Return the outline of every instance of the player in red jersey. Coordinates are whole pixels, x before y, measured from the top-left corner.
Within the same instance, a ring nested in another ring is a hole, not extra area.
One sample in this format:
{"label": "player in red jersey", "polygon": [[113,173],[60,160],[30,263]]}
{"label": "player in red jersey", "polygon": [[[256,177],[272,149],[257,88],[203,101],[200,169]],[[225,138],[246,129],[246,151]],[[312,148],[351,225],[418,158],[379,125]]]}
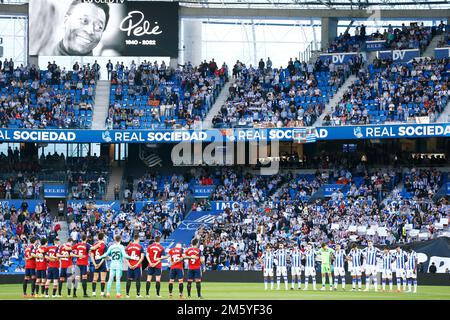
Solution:
{"label": "player in red jersey", "polygon": [[201,252],[198,246],[198,239],[193,239],[191,243],[193,245],[185,251],[185,258],[189,259],[188,262],[188,282],[187,287],[188,297],[191,298],[191,289],[192,283],[195,279],[196,284],[197,294],[199,299],[202,299],[201,292],[201,264],[204,263],[204,257],[201,256]]}
{"label": "player in red jersey", "polygon": [[75,244],[72,248],[73,252],[77,257],[76,261],[76,265],[81,273],[75,277],[77,283],[75,284],[74,289],[74,293],[73,297],[76,298],[77,285],[80,280],[80,274],[81,276],[82,285],[83,291],[83,298],[89,298],[87,291],[87,280],[89,260],[89,256],[88,254],[90,250],[90,245],[86,242],[88,237],[84,233],[81,238],[81,243]]}
{"label": "player in red jersey", "polygon": [[148,247],[146,251],[146,258],[148,262],[147,274],[146,291],[146,295],[149,299],[149,293],[153,276],[155,276],[156,286],[155,284],[156,290],[156,295],[159,299],[160,295],[160,282],[162,270],[162,266],[161,261],[165,252],[164,248],[160,244],[160,236],[155,236],[155,242]]}
{"label": "player in red jersey", "polygon": [[142,272],[142,262],[144,258],[143,247],[138,243],[140,242],[138,234],[135,234],[133,240],[126,248],[126,253],[137,260],[131,260],[127,259],[128,270],[127,272],[126,295],[127,298],[129,298],[129,293],[131,286],[131,281],[136,280],[136,286],[137,298],[142,298],[140,292]]}
{"label": "player in red jersey", "polygon": [[[40,240],[40,244],[36,250],[35,254],[36,260],[36,292],[38,296],[42,297],[44,293],[45,289],[45,284],[47,276],[46,272],[47,270],[47,265],[46,258],[45,258],[47,254],[47,239],[44,238]],[[41,288],[41,294],[39,295],[39,285]]]}
{"label": "player in red jersey", "polygon": [[97,259],[106,252],[106,245],[104,241],[104,233],[100,232],[97,236],[97,242],[91,247],[90,251],[91,261],[93,261],[94,266],[94,270],[92,284],[92,296],[95,297],[96,295],[96,285],[100,274],[101,288],[101,296],[103,297],[105,294],[105,289],[107,273],[108,272],[106,263],[106,259]]}
{"label": "player in red jersey", "polygon": [[184,267],[183,266],[184,258],[183,251],[181,243],[177,243],[175,248],[170,249],[168,253],[170,258],[170,262],[169,291],[169,297],[172,298],[173,285],[174,281],[178,279],[179,287],[179,294],[181,299],[183,299],[183,291],[184,287],[183,280],[183,271]]}
{"label": "player in red jersey", "polygon": [[49,287],[52,280],[53,280],[53,290],[52,297],[55,299],[58,286],[59,272],[60,263],[59,258],[57,255],[58,254],[60,242],[58,238],[55,238],[53,246],[48,246],[47,250],[48,270],[47,283],[46,281],[45,290],[46,298],[50,297],[49,296]]}
{"label": "player in red jersey", "polygon": [[75,275],[73,264],[73,260],[74,256],[72,252],[73,240],[72,238],[69,238],[65,244],[60,245],[59,250],[57,255],[60,260],[60,278],[58,290],[58,295],[62,297],[62,287],[64,282],[67,281],[67,287],[68,297],[70,297]]}
{"label": "player in red jersey", "polygon": [[[28,247],[25,250],[24,256],[25,258],[25,275],[23,285],[23,294],[25,298],[32,297],[34,296],[35,289],[36,275],[35,269],[36,269],[35,251],[37,246],[39,242],[35,237],[31,237]],[[31,280],[31,294],[29,297],[27,294],[27,288],[29,280]]]}

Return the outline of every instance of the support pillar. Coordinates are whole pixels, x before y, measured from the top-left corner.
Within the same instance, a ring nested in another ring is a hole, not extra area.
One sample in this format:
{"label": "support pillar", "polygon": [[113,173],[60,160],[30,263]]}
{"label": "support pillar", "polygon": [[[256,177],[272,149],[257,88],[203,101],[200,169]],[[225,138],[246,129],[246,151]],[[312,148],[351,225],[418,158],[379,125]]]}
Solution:
{"label": "support pillar", "polygon": [[197,65],[201,62],[202,54],[202,23],[200,19],[187,19],[183,21],[183,31],[184,41],[183,53],[184,59],[183,63],[185,64],[190,61],[192,65]]}
{"label": "support pillar", "polygon": [[337,35],[338,18],[324,17],[322,18],[321,19],[321,44],[322,50],[326,50],[331,42],[334,40]]}

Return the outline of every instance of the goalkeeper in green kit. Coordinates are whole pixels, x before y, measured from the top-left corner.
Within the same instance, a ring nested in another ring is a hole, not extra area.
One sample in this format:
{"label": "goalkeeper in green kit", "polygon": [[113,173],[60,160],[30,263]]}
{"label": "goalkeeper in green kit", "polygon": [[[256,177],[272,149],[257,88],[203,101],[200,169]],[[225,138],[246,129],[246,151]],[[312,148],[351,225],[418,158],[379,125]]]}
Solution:
{"label": "goalkeeper in green kit", "polygon": [[322,248],[318,250],[317,254],[321,256],[321,268],[322,282],[322,286],[321,291],[323,291],[327,289],[325,287],[326,283],[326,275],[328,275],[330,290],[333,290],[333,281],[331,271],[331,262],[332,254],[334,254],[334,250],[328,247],[326,243],[323,243],[321,247]]}
{"label": "goalkeeper in green kit", "polygon": [[109,277],[107,285],[107,292],[106,297],[109,299],[112,283],[116,277],[116,297],[119,298],[121,297],[121,280],[123,269],[123,258],[134,260],[139,260],[139,257],[132,257],[126,254],[124,246],[120,244],[122,236],[118,235],[114,238],[116,243],[113,243],[103,255],[98,258],[100,260],[104,258],[109,256],[111,260]]}

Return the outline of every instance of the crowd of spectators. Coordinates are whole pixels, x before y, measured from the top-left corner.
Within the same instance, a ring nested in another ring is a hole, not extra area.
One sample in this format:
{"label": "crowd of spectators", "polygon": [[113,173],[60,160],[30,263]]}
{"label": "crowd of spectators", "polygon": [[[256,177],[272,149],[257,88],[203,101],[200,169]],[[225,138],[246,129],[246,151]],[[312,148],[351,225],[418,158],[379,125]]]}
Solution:
{"label": "crowd of spectators", "polygon": [[432,198],[441,187],[444,181],[443,174],[442,172],[436,169],[418,169],[413,167],[410,171],[407,167],[405,170],[403,178],[403,182],[405,191],[409,193],[410,195],[419,199],[427,199],[431,200]]}
{"label": "crowd of spectators", "polygon": [[117,63],[116,68],[112,73],[110,101],[107,121],[107,127],[116,129],[131,128],[191,128],[195,121],[201,121],[211,107],[228,78],[228,68],[224,63],[220,69],[213,58],[209,63],[205,61],[198,66],[194,66],[189,62],[174,69],[166,65],[164,61],[159,64],[145,61],[138,66],[133,60],[129,68]]}
{"label": "crowd of spectators", "polygon": [[116,210],[109,205],[98,205],[93,201],[86,201],[79,203],[70,203],[68,209],[69,229],[69,233],[72,238],[76,240],[80,239],[81,234],[86,234],[89,241],[94,242],[95,235],[102,231],[107,237],[107,242],[112,241],[116,235],[121,235],[123,244],[126,245],[131,241],[134,234],[138,234],[143,244],[148,245],[153,240],[155,236],[160,236],[164,240],[174,231],[183,219],[184,211],[184,204],[181,202],[164,201],[154,202],[146,202],[139,211],[135,201],[130,202],[126,201],[121,204],[119,209]]}
{"label": "crowd of spectators", "polygon": [[39,199],[41,195],[41,190],[42,184],[35,175],[25,173],[24,175],[20,172],[17,174],[0,174],[0,199]]}
{"label": "crowd of spectators", "polygon": [[403,22],[401,28],[393,28],[390,24],[385,32],[382,39],[386,41],[388,48],[394,50],[415,49],[419,48],[423,52],[429,44],[433,36],[432,29],[431,27],[425,27],[423,21],[420,25],[417,23],[411,23],[410,26],[406,26]]}
{"label": "crowd of spectators", "polygon": [[129,183],[125,191],[125,199],[134,199],[137,201],[178,201],[183,202],[187,195],[189,190],[189,185],[183,175],[178,175],[174,174],[171,176],[164,176],[153,173],[148,173],[136,180],[133,184]]}
{"label": "crowd of spectators", "polygon": [[[447,218],[450,208],[450,204],[444,199],[435,203],[431,201],[424,201],[415,196],[413,199],[405,199],[398,193],[394,193],[393,199],[387,203],[377,200],[377,185],[391,185],[391,180],[399,174],[393,170],[380,171],[373,173],[370,177],[366,175],[364,184],[357,189],[352,182],[350,190],[346,194],[338,195],[339,191],[330,198],[320,198],[313,201],[308,201],[284,199],[263,204],[253,203],[249,205],[236,204],[231,208],[224,209],[211,224],[202,226],[196,231],[196,235],[201,241],[207,268],[211,270],[260,270],[261,266],[257,260],[266,244],[289,243],[304,246],[310,242],[318,244],[325,242],[330,244],[339,243],[345,247],[353,241],[365,246],[369,238],[379,245],[392,245],[398,243],[407,243],[418,240],[417,236],[411,236],[408,230],[417,229],[431,239],[439,235],[439,231],[434,224],[442,218]],[[386,233],[379,232],[382,228]]]}
{"label": "crowd of spectators", "polygon": [[25,65],[15,66],[13,60],[7,61],[6,58],[4,64],[0,63],[0,125],[4,128],[90,128],[91,124],[97,75],[95,69],[88,64],[81,67],[77,62],[71,70],[67,70],[50,61],[46,70],[41,70],[34,65]]}
{"label": "crowd of spectators", "polygon": [[349,29],[342,33],[338,35],[329,45],[327,49],[327,53],[334,53],[357,52],[365,50],[366,41],[384,40],[386,45],[386,49],[398,50],[413,49],[419,49],[423,52],[430,43],[433,36],[442,34],[446,30],[446,26],[442,20],[437,27],[425,27],[423,22],[420,23],[414,22],[407,26],[403,22],[400,27],[394,27],[390,24],[383,27],[383,33],[378,30],[371,34],[367,34],[366,27],[364,24],[355,27],[354,36],[350,35]]}
{"label": "crowd of spectators", "polygon": [[[367,159],[356,157],[355,162],[338,156],[328,166],[329,170],[318,170],[311,174],[296,174],[288,172],[277,174],[278,178],[282,177],[282,183],[275,184],[274,193],[278,196],[253,199],[249,197],[234,197],[252,180],[239,178],[246,175],[230,168],[216,169],[216,174],[209,174],[219,189],[231,190],[229,197],[216,198],[214,192],[210,199],[198,201],[193,205],[192,210],[208,211],[212,210],[209,201],[218,200],[236,202],[219,213],[212,223],[203,225],[196,231],[195,236],[200,239],[207,269],[212,270],[260,270],[261,266],[257,260],[266,244],[288,243],[304,246],[310,242],[318,244],[325,242],[330,244],[339,243],[347,247],[352,241],[364,246],[370,238],[378,245],[391,245],[426,239],[433,239],[443,233],[436,225],[442,218],[447,218],[450,211],[450,202],[444,197],[433,202],[432,197],[447,180],[447,174],[435,169],[401,168],[392,166],[379,168],[367,168]],[[321,195],[310,198],[326,184],[343,185],[328,196]],[[412,229],[418,230],[424,237],[408,232]],[[266,182],[277,178],[273,176],[266,178]],[[402,192],[402,188],[412,194],[409,196]],[[209,176],[202,172],[201,177]]]}
{"label": "crowd of spectators", "polygon": [[9,206],[7,201],[0,204],[0,272],[23,272],[24,261],[23,257],[23,253],[28,243],[28,239],[33,236],[40,237],[46,237],[51,243],[58,236],[59,226],[51,216],[47,207],[45,201],[36,204],[35,208],[30,208],[25,200],[18,209],[13,205]]}
{"label": "crowd of spectators", "polygon": [[291,58],[286,68],[272,68],[270,60],[263,62],[256,68],[251,65],[247,66],[238,60],[233,69],[233,74],[235,81],[229,89],[229,96],[217,115],[212,119],[214,127],[277,127],[310,126],[315,122],[322,112],[329,100],[342,84],[351,71],[350,65],[338,66],[328,61],[317,60],[315,64],[302,62],[297,59],[295,61]]}
{"label": "crowd of spectators", "polygon": [[261,175],[256,175],[249,172],[244,173],[240,173],[228,168],[224,168],[217,177],[219,181],[214,191],[211,196],[211,201],[228,201],[251,202],[259,202],[266,201],[280,186],[285,180],[284,175],[265,176]]}
{"label": "crowd of spectators", "polygon": [[72,157],[67,159],[66,164],[66,174],[69,191],[69,196],[73,199],[95,199],[102,200],[106,194],[110,170],[110,165],[107,158],[104,156],[97,156],[94,152],[94,155],[80,158]]}
{"label": "crowd of spectators", "polygon": [[6,156],[3,152],[0,155],[0,199],[36,199],[40,197],[42,183],[41,183],[38,175],[40,168],[39,164],[32,158],[28,157],[16,147],[13,151],[12,147],[8,147]]}
{"label": "crowd of spectators", "polygon": [[39,163],[32,157],[26,156],[22,153],[21,153],[17,147],[12,150],[12,148],[8,146],[7,154],[0,152],[0,173],[10,173],[19,174],[30,173],[34,173],[39,171],[40,167]]}
{"label": "crowd of spectators", "polygon": [[324,119],[324,125],[357,124],[366,124],[390,122],[406,122],[409,118],[420,117],[429,117],[431,123],[435,121],[447,104],[450,93],[449,88],[449,58],[438,60],[432,58],[425,58],[423,59],[415,59],[411,64],[405,65],[375,59],[373,65],[369,66],[368,72],[362,70],[358,74],[358,78],[346,91],[331,115],[327,114]]}

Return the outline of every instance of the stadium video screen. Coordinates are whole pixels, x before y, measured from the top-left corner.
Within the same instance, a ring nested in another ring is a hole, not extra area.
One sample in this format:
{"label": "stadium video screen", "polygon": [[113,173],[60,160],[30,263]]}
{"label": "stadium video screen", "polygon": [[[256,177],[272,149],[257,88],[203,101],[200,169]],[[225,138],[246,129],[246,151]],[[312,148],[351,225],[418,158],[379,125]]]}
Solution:
{"label": "stadium video screen", "polygon": [[178,2],[142,1],[111,0],[108,4],[93,0],[30,0],[29,7],[29,45],[30,55],[49,56],[105,56],[109,57],[122,56],[163,56],[178,57]]}

